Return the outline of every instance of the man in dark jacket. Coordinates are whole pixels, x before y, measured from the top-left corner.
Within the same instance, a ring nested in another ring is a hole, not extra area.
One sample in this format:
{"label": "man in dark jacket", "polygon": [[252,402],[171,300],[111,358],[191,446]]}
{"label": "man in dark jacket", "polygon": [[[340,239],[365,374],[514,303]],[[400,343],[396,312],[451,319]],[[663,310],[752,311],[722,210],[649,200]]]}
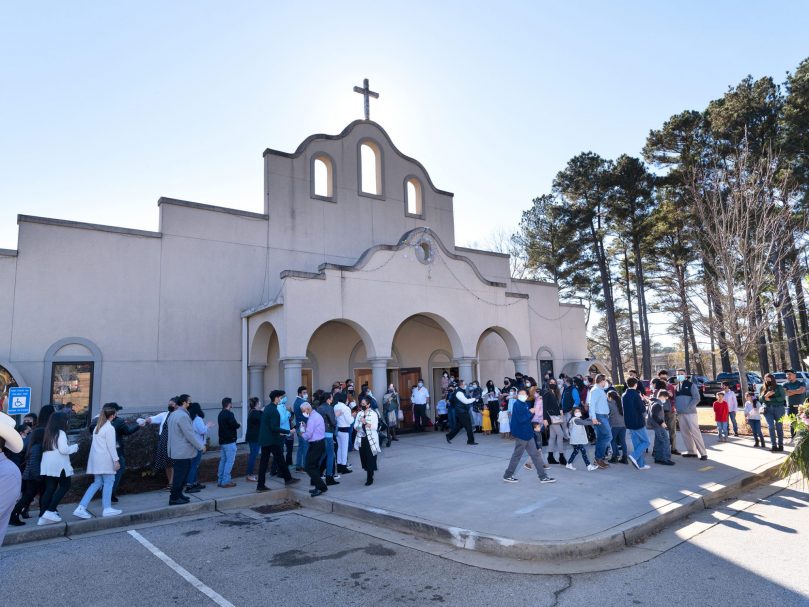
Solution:
{"label": "man in dark jacket", "polygon": [[518,390],[518,397],[513,406],[511,420],[511,434],[515,441],[515,447],[510,461],[503,478],[504,482],[514,483],[519,481],[513,475],[525,452],[527,451],[541,483],[552,483],[556,481],[545,472],[541,450],[537,449],[534,437],[534,429],[532,421],[535,409],[529,409],[527,404],[528,398],[528,390],[523,387]]}
{"label": "man in dark jacket", "polygon": [[[142,427],[137,423],[127,423],[121,416],[117,415],[111,423],[115,430],[116,438],[116,449],[120,466],[115,476],[115,480],[113,485],[112,502],[118,502],[117,493],[121,480],[126,469],[124,437],[131,435],[138,431]],[[104,407],[112,407],[119,412],[124,408],[114,402],[104,404]]]}
{"label": "man in dark jacket", "polygon": [[218,436],[220,447],[220,459],[219,463],[217,485],[224,488],[232,488],[237,486],[232,482],[231,473],[235,460],[237,446],[236,448],[237,431],[240,427],[232,411],[232,400],[229,396],[222,399],[222,409],[218,416]]}
{"label": "man in dark jacket", "polygon": [[467,397],[464,390],[464,383],[462,379],[460,384],[451,383],[449,391],[449,405],[455,409],[456,426],[445,436],[448,443],[464,428],[467,434],[467,445],[478,445],[475,441],[471,421],[469,410],[469,406],[476,402],[476,399]]}
{"label": "man in dark jacket", "polygon": [[285,434],[289,434],[289,430],[281,428],[280,417],[277,407],[279,403],[286,404],[285,390],[275,390],[270,393],[270,403],[263,409],[259,438],[261,446],[261,455],[257,485],[257,492],[269,491],[266,485],[266,477],[270,456],[272,455],[279,468],[280,476],[284,478],[286,486],[295,483],[300,480],[292,477],[284,457],[283,449]]}
{"label": "man in dark jacket", "polygon": [[633,445],[633,453],[627,457],[638,470],[649,470],[649,466],[645,464],[644,455],[650,443],[646,429],[646,405],[638,390],[639,380],[634,377],[629,377],[626,382],[627,388],[622,398],[622,405],[624,413],[624,419],[626,426],[629,431]]}

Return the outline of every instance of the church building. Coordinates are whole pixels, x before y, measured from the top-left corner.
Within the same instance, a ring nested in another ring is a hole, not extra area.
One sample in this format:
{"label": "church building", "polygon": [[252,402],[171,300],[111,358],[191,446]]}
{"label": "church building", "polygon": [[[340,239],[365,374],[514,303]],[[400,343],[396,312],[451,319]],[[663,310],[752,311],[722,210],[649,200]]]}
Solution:
{"label": "church building", "polygon": [[554,284],[510,278],[509,256],[455,245],[453,193],[438,188],[420,162],[401,153],[381,126],[367,119],[352,122],[338,135],[311,135],[293,152],[264,151],[264,210],[260,213],[160,197],[157,232],[19,215],[19,250],[0,249],[0,282],[5,288],[0,303],[0,382],[32,387],[34,411],[42,404],[74,402],[76,424],[86,424],[105,401],[122,403],[126,412],[162,410],[170,396],[187,392],[207,409],[217,409],[223,396],[233,396],[237,416],[247,417],[241,403],[280,387],[293,395],[299,385],[328,389],[335,380],[355,379],[357,387],[367,381],[379,396],[391,382],[402,392],[406,426],[411,424],[409,390],[422,377],[433,396],[440,390],[440,375],[445,369],[466,380],[493,380],[498,386],[519,371],[539,378],[545,371],[576,373],[589,371],[583,306],[560,303]]}

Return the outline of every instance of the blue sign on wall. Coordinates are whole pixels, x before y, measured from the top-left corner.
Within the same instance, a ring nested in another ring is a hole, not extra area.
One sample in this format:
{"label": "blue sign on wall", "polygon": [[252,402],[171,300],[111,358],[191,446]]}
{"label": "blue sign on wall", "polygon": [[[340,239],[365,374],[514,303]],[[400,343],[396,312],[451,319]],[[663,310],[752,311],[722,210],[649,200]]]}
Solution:
{"label": "blue sign on wall", "polygon": [[31,391],[31,387],[16,387],[11,389],[10,387],[8,401],[8,415],[24,415],[30,413]]}

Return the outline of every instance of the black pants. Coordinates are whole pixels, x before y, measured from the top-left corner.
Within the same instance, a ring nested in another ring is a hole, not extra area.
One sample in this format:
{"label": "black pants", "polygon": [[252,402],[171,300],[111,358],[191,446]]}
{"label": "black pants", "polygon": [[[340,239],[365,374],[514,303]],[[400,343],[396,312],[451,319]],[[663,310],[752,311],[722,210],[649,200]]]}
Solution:
{"label": "black pants", "polygon": [[285,459],[287,466],[293,466],[293,456],[294,440],[294,436],[291,434],[285,437],[286,455],[286,459]]}
{"label": "black pants", "polygon": [[416,432],[423,432],[428,423],[429,419],[426,413],[426,404],[415,404],[413,407],[415,419]]}
{"label": "black pants", "polygon": [[309,442],[305,465],[306,471],[310,478],[312,485],[317,489],[323,491],[327,490],[327,486],[320,477],[320,461],[325,453],[325,438],[314,442]]}
{"label": "black pants", "polygon": [[492,431],[495,434],[499,433],[498,417],[499,413],[499,405],[498,401],[492,401],[487,403],[488,415],[490,416]]}
{"label": "black pants", "polygon": [[450,441],[459,433],[462,428],[466,430],[467,436],[467,444],[471,444],[475,442],[474,439],[473,429],[470,416],[468,411],[462,411],[456,410],[456,427],[446,436]]}
{"label": "black pants", "polygon": [[45,484],[41,477],[36,480],[28,480],[23,482],[23,491],[21,497],[15,506],[14,512],[19,515],[28,508],[36,495],[44,493]]}
{"label": "black pants", "polygon": [[291,480],[291,476],[288,465],[284,457],[284,446],[281,444],[275,444],[273,445],[263,445],[261,448],[261,453],[258,476],[257,487],[260,488],[266,487],[266,475],[269,463],[271,454],[273,458],[273,468],[277,467],[281,477],[287,480]]}
{"label": "black pants", "polygon": [[71,478],[62,471],[60,477],[45,476],[45,488],[40,499],[40,517],[47,511],[56,511],[59,504],[71,486]]}
{"label": "black pants", "polygon": [[174,473],[173,474],[173,481],[171,487],[170,500],[175,500],[183,497],[183,490],[186,485],[191,466],[192,458],[186,459],[172,459]]}

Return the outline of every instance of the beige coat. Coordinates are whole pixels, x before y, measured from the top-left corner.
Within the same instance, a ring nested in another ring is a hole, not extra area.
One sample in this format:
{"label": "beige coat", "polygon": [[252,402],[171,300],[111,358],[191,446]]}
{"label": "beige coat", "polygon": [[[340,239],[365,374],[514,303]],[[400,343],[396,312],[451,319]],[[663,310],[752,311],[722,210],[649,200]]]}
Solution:
{"label": "beige coat", "polygon": [[115,474],[115,470],[114,463],[119,460],[116,448],[116,434],[111,422],[107,421],[98,432],[93,431],[91,445],[86,472],[93,475]]}

